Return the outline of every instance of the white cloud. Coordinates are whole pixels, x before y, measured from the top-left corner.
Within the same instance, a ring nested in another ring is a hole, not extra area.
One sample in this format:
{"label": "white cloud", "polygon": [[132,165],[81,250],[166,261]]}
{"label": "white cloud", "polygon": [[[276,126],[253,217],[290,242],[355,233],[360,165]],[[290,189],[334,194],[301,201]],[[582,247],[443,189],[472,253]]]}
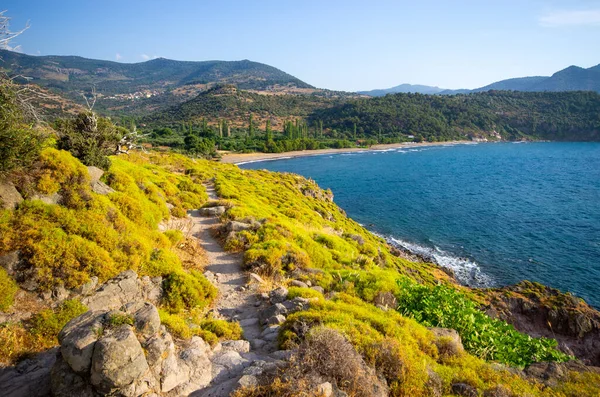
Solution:
{"label": "white cloud", "polygon": [[555,27],[578,26],[600,26],[600,9],[592,9],[588,10],[562,10],[547,12],[539,17],[539,25],[546,27]]}
{"label": "white cloud", "polygon": [[115,61],[119,61],[123,58],[122,57],[120,53],[116,53],[115,59],[117,60]]}
{"label": "white cloud", "polygon": [[146,54],[141,54],[141,58],[146,61],[150,59],[150,56]]}

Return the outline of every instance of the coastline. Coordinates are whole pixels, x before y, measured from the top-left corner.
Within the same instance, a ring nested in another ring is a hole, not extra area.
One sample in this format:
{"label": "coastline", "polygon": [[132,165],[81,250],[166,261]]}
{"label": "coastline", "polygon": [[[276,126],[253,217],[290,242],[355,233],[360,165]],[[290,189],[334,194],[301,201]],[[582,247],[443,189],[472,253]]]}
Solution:
{"label": "coastline", "polygon": [[227,152],[222,154],[221,162],[238,165],[247,163],[283,159],[333,154],[338,154],[371,151],[381,151],[397,149],[423,147],[457,145],[470,144],[477,144],[481,142],[467,141],[450,141],[446,142],[403,143],[385,144],[379,144],[366,148],[327,149],[308,150],[300,151],[295,151],[279,153],[235,153]]}

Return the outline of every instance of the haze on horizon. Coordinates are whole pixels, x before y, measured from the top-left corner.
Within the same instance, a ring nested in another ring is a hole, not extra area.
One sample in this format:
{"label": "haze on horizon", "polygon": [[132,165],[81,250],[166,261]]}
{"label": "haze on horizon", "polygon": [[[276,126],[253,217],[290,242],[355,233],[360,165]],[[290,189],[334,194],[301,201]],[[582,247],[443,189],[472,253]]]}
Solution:
{"label": "haze on horizon", "polygon": [[123,62],[139,62],[157,57],[181,60],[233,60],[248,59],[274,66],[314,86],[337,90],[352,91],[391,87],[403,83],[431,85],[451,89],[480,87],[506,78],[551,74],[570,65],[590,67],[600,63],[597,47],[600,42],[600,1],[579,0],[533,1],[459,1],[425,0],[420,2],[384,0],[371,2],[331,0],[327,1],[280,2],[269,0],[258,2],[225,0],[217,3],[186,0],[172,4],[156,1],[121,1],[85,2],[70,0],[55,2],[5,0],[2,7],[12,19],[11,26],[15,31],[30,21],[31,27],[16,42],[19,51],[33,55],[72,55]]}

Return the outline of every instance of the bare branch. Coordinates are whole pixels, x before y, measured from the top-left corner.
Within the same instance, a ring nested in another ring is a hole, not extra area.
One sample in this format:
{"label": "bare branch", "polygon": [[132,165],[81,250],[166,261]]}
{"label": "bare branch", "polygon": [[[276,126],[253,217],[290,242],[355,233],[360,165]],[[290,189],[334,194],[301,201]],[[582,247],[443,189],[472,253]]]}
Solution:
{"label": "bare branch", "polygon": [[92,87],[91,100],[92,100],[90,105],[90,101],[88,100],[88,96],[84,93],[81,94],[84,99],[89,110],[89,111],[93,112],[93,109],[97,100],[97,93],[95,87],[95,86]]}
{"label": "bare branch", "polygon": [[29,21],[27,22],[25,27],[18,31],[14,32],[10,31],[9,24],[11,18],[5,15],[6,10],[0,12],[0,49],[9,50],[13,50],[14,48],[10,46],[10,42],[15,38],[20,35],[28,29],[29,29],[30,25]]}

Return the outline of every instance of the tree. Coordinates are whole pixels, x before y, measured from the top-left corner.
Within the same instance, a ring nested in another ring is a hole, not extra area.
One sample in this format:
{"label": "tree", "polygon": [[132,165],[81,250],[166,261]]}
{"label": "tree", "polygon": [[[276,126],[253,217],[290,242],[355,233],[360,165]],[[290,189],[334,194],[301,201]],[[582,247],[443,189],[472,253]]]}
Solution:
{"label": "tree", "polygon": [[248,135],[251,139],[254,135],[254,131],[253,118],[253,114],[251,113],[249,117],[248,130]]}
{"label": "tree", "polygon": [[70,152],[87,166],[95,166],[105,170],[109,169],[110,163],[108,156],[119,153],[119,146],[123,137],[129,132],[121,127],[116,127],[110,120],[97,116],[92,110],[81,112],[75,119],[60,119],[56,121],[55,128],[59,134],[59,139],[58,144],[59,148]]}
{"label": "tree", "polygon": [[268,141],[272,140],[272,137],[271,122],[269,118],[266,122],[265,133],[265,140]]}
{"label": "tree", "polygon": [[13,50],[18,49],[19,46],[11,47],[10,42],[29,28],[29,21],[24,28],[19,31],[14,32],[10,31],[9,24],[11,18],[5,16],[6,10],[0,12],[0,49],[7,50]]}

